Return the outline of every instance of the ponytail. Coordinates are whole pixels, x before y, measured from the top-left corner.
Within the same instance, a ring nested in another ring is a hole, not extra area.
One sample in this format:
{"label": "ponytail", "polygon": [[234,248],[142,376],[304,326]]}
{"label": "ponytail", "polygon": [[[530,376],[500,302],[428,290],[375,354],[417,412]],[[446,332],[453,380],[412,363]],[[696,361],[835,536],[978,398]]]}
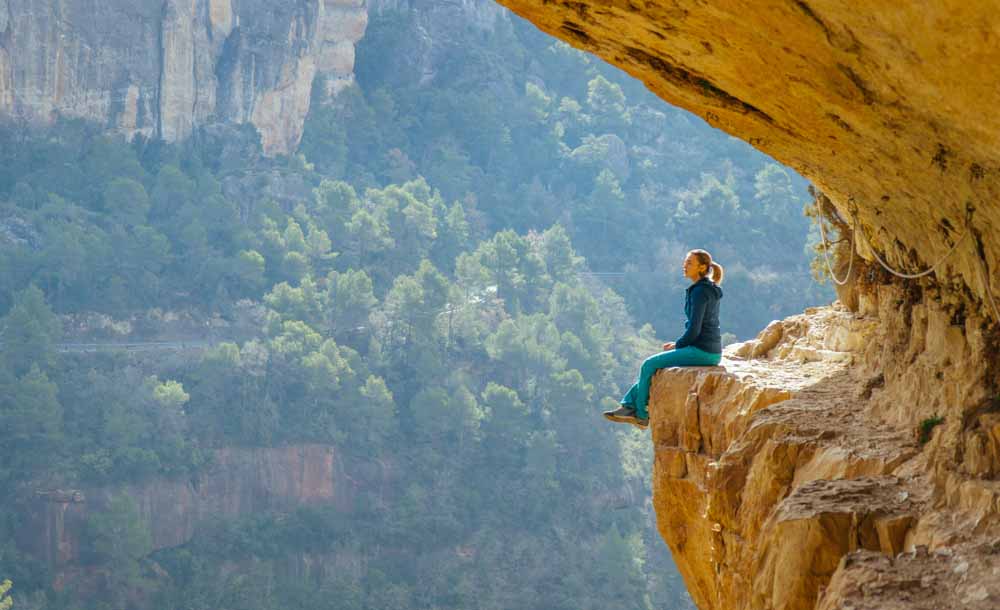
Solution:
{"label": "ponytail", "polygon": [[706,275],[702,277],[710,277],[714,284],[721,285],[724,275],[724,270],[721,264],[713,261],[711,256],[706,250],[700,249],[693,249],[688,253],[695,255],[699,262],[707,266]]}
{"label": "ponytail", "polygon": [[711,277],[712,281],[717,285],[721,285],[725,274],[724,269],[720,263],[716,262],[710,263]]}

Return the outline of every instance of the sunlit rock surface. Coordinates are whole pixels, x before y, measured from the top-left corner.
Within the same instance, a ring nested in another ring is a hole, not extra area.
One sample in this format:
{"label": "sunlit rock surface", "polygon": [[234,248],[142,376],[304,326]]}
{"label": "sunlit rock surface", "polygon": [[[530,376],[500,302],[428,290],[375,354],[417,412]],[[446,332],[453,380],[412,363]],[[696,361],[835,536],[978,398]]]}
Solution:
{"label": "sunlit rock surface", "polygon": [[60,116],[94,121],[129,136],[140,134],[176,141],[186,138],[195,127],[216,122],[251,123],[259,130],[266,154],[286,154],[298,147],[315,77],[320,75],[327,99],[353,81],[354,46],[364,35],[368,18],[365,0],[311,0],[293,3],[251,0],[0,0],[0,117],[44,125]]}
{"label": "sunlit rock surface", "polygon": [[[996,3],[977,0],[941,0],[919,3],[859,3],[846,0],[726,0],[707,2],[688,0],[654,0],[643,2],[576,0],[498,0],[549,33],[600,56],[644,81],[653,92],[795,168],[830,196],[841,217],[850,220],[853,207],[865,236],[891,264],[906,270],[921,270],[944,255],[965,230],[967,209],[972,209],[972,230],[942,267],[938,278],[956,293],[955,300],[986,308],[988,277],[995,296],[1000,297],[1000,122],[996,66],[1000,63],[1000,28]],[[860,255],[872,259],[868,246],[859,243]]]}
{"label": "sunlit rock surface", "polygon": [[[989,348],[980,330],[982,317],[951,318],[930,290],[918,296],[895,285],[882,285],[862,299],[864,313],[851,313],[837,303],[774,323],[752,341],[728,347],[721,367],[667,369],[653,379],[650,405],[652,437],[655,449],[653,488],[658,527],[701,610],[756,608],[1000,608],[1000,484],[996,480],[1000,404],[993,399],[991,382],[979,374]],[[945,419],[924,444],[919,437],[921,422],[937,414]]]}
{"label": "sunlit rock surface", "polygon": [[[857,3],[844,0],[697,1],[498,0],[548,33],[600,56],[644,81],[653,92],[795,168],[827,194],[849,244],[836,255],[841,275],[853,249],[861,258],[841,296],[851,307],[815,309],[769,326],[756,340],[730,351],[722,369],[677,369],[657,375],[650,405],[655,449],[654,496],[660,528],[699,608],[1000,608],[1000,398],[1000,314],[992,300],[1000,294],[1000,121],[996,67],[1000,58],[1000,23],[995,2],[943,0],[927,3]],[[941,261],[931,276],[902,283],[873,263],[877,253],[899,272],[914,273]],[[921,444],[918,429],[935,417],[944,417],[927,442]]]}

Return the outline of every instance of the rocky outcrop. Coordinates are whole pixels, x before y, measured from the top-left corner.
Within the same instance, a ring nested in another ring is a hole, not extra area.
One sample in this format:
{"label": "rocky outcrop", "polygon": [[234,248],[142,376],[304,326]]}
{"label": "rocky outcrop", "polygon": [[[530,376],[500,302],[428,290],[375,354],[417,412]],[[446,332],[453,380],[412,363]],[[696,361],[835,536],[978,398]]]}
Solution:
{"label": "rocky outcrop", "polygon": [[652,436],[655,449],[653,488],[658,525],[699,609],[907,608],[997,608],[1000,595],[1000,487],[996,480],[1000,431],[994,379],[982,374],[984,361],[995,357],[997,337],[984,332],[982,314],[954,318],[935,291],[884,283],[861,294],[861,313],[852,313],[838,303],[773,323],[753,341],[728,347],[721,367],[667,369],[653,379],[650,404]]}
{"label": "rocky outcrop", "polygon": [[315,77],[322,77],[323,95],[329,98],[353,81],[354,45],[363,37],[368,20],[365,0],[311,0],[293,3],[276,3],[259,0],[0,0],[0,116],[44,125],[59,117],[80,118],[97,122],[127,135],[159,136],[170,142],[186,138],[195,127],[214,123],[251,123],[258,129],[266,154],[286,154],[298,147]]}
{"label": "rocky outcrop", "polygon": [[[850,307],[816,309],[769,326],[758,338],[730,351],[724,370],[679,369],[660,374],[654,383],[651,406],[655,450],[654,499],[660,528],[699,608],[999,608],[1000,540],[1000,308],[1000,169],[994,153],[1000,143],[1000,120],[992,110],[1000,101],[993,68],[1000,55],[993,3],[944,0],[928,4],[859,4],[837,0],[619,2],[498,0],[545,31],[625,69],[662,97],[795,168],[830,198],[825,212],[846,239],[836,258],[840,273],[854,260],[849,286],[839,294]],[[877,256],[903,274],[934,267],[929,277],[901,282],[876,264]]]}
{"label": "rocky outcrop", "polygon": [[22,510],[28,522],[20,531],[18,543],[24,550],[58,570],[73,565],[81,557],[81,541],[89,516],[105,510],[114,495],[125,493],[136,503],[142,523],[150,530],[153,550],[183,545],[191,539],[199,525],[211,519],[234,519],[245,515],[292,511],[301,506],[322,504],[333,506],[346,513],[353,510],[360,480],[375,487],[386,475],[377,464],[351,463],[334,448],[323,445],[302,445],[289,447],[249,449],[229,448],[214,451],[209,467],[190,479],[158,478],[132,485],[74,490],[37,490]]}
{"label": "rocky outcrop", "polygon": [[[687,109],[794,168],[829,196],[839,215],[864,233],[854,248],[867,260],[874,260],[868,242],[891,264],[903,270],[920,270],[944,257],[956,241],[963,240],[935,275],[958,307],[989,308],[990,293],[1000,299],[1000,169],[995,152],[1000,146],[1000,117],[994,110],[1000,102],[994,67],[1000,59],[1000,35],[996,28],[996,6],[992,2],[941,0],[928,4],[859,4],[842,0],[783,0],[764,4],[750,0],[614,2],[587,0],[498,0],[549,33],[625,69],[667,101]],[[971,209],[970,231],[964,234]]]}

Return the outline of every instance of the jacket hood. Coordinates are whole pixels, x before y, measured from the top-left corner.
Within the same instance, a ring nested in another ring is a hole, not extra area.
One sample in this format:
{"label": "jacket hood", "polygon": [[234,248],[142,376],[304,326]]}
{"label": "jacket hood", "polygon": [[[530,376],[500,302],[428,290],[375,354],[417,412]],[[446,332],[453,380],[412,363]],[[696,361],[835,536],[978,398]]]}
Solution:
{"label": "jacket hood", "polygon": [[712,291],[716,299],[721,299],[723,296],[723,292],[720,286],[717,285],[708,278],[707,277],[703,277],[697,281],[693,283],[686,289],[688,293],[696,287],[700,286],[704,289]]}

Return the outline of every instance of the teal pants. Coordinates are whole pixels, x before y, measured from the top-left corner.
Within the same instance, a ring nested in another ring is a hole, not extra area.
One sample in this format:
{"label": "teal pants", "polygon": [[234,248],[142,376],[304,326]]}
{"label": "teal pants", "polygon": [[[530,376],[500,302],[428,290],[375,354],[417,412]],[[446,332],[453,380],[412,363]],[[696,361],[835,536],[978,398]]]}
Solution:
{"label": "teal pants", "polygon": [[647,406],[651,379],[657,370],[664,368],[682,366],[714,366],[720,363],[722,354],[707,352],[692,346],[687,346],[682,348],[661,352],[646,359],[641,367],[637,382],[633,384],[619,403],[635,408],[637,417],[644,419],[648,418]]}

